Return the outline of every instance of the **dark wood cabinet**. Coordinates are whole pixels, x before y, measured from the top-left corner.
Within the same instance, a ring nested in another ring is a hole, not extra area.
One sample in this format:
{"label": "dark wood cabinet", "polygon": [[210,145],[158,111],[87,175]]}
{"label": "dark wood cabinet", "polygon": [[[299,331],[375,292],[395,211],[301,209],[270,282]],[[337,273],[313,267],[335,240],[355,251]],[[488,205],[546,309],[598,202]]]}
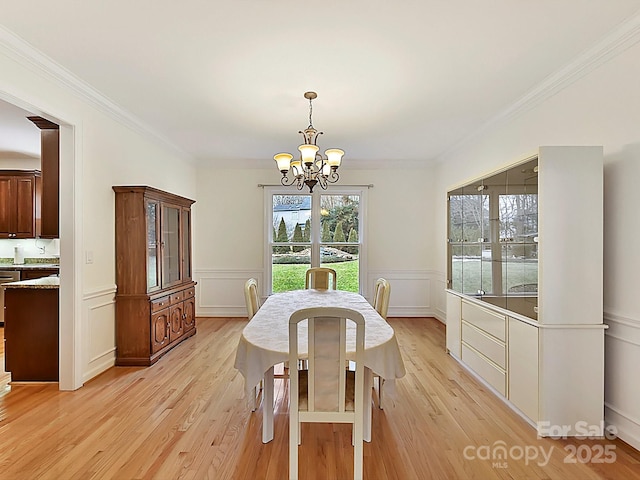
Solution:
{"label": "dark wood cabinet", "polygon": [[21,280],[26,280],[40,278],[49,276],[54,275],[59,273],[59,269],[49,268],[41,268],[43,269],[37,268],[39,269],[23,269],[21,272]]}
{"label": "dark wood cabinet", "polygon": [[59,375],[59,321],[58,317],[59,305],[59,288],[6,288],[5,293],[5,370],[11,373],[12,381],[58,381]]}
{"label": "dark wood cabinet", "polygon": [[116,296],[116,319],[117,365],[151,365],[170,349],[195,333],[195,284],[192,280],[191,268],[191,206],[195,201],[146,186],[113,186],[116,196],[116,280],[118,289]]}
{"label": "dark wood cabinet", "polygon": [[14,239],[29,238],[34,238],[39,234],[40,224],[40,207],[41,175],[39,170],[2,170],[0,174],[0,238],[10,238]]}
{"label": "dark wood cabinet", "polygon": [[35,124],[41,131],[41,169],[42,173],[41,206],[41,222],[38,237],[51,239],[59,237],[59,165],[60,161],[59,146],[59,125],[38,116],[26,117]]}

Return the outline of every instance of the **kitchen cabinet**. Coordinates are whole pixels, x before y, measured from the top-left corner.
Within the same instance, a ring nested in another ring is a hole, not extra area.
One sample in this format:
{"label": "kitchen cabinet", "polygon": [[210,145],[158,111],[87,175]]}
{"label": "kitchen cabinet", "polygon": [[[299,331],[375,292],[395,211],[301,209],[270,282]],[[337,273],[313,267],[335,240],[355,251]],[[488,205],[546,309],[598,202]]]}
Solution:
{"label": "kitchen cabinet", "polygon": [[28,269],[21,269],[21,280],[26,280],[33,279],[55,275],[59,273],[59,269],[51,268],[32,268]]}
{"label": "kitchen cabinet", "polygon": [[42,180],[41,203],[41,223],[39,237],[44,238],[51,239],[59,237],[59,165],[60,161],[59,146],[59,125],[38,116],[26,117],[35,124],[41,131],[41,164]]}
{"label": "kitchen cabinet", "polygon": [[40,222],[40,205],[41,175],[39,170],[1,170],[0,175],[0,238],[9,238],[13,239],[34,238],[39,234]]}
{"label": "kitchen cabinet", "polygon": [[59,381],[59,288],[57,283],[47,281],[44,285],[27,285],[14,284],[9,288],[5,288],[5,370],[11,373],[12,382],[27,381]]}
{"label": "kitchen cabinet", "polygon": [[192,280],[191,253],[191,206],[195,201],[147,186],[114,186],[116,209],[116,323],[117,365],[151,365],[169,350],[196,333],[195,312],[195,284]]}

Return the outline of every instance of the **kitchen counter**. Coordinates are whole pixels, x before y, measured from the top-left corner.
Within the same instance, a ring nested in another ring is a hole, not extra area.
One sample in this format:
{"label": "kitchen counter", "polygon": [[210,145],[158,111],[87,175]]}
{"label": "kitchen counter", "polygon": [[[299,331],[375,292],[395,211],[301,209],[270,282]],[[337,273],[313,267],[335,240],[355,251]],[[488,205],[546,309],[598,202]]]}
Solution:
{"label": "kitchen counter", "polygon": [[5,341],[5,371],[11,372],[11,382],[46,381],[58,381],[59,359],[59,277],[54,276],[3,284],[5,301],[4,333]]}
{"label": "kitchen counter", "polygon": [[35,279],[26,280],[15,282],[1,284],[6,289],[58,289],[60,284],[58,276],[49,276]]}

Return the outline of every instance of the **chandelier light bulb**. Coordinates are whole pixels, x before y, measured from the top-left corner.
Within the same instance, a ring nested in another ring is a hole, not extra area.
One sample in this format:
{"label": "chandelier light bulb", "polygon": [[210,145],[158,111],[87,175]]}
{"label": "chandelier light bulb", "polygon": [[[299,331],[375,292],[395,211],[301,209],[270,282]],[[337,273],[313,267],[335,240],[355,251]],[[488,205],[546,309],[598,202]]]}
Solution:
{"label": "chandelier light bulb", "polygon": [[327,162],[330,167],[335,167],[336,169],[340,166],[342,158],[344,151],[340,149],[329,149],[324,152],[327,157]]}
{"label": "chandelier light bulb", "polygon": [[299,160],[292,160],[291,163],[291,167],[293,175],[297,177],[297,176],[302,175],[303,171],[301,161]]}
{"label": "chandelier light bulb", "polygon": [[274,156],[274,159],[276,162],[278,170],[284,173],[288,172],[290,168],[291,161],[293,157],[291,154],[285,153],[279,153]]}
{"label": "chandelier light bulb", "polygon": [[315,145],[303,144],[298,147],[302,158],[302,162],[309,168],[314,162],[315,164],[316,154],[319,150],[319,147]]}

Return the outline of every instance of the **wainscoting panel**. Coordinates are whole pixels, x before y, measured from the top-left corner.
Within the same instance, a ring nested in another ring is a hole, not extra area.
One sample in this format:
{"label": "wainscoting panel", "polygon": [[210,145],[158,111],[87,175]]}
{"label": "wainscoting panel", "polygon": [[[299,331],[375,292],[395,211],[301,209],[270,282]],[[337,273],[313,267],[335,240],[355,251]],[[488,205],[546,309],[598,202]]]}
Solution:
{"label": "wainscoting panel", "polygon": [[431,271],[381,271],[369,270],[365,296],[371,302],[373,298],[376,278],[385,277],[391,283],[391,292],[388,315],[390,317],[426,317],[436,316],[433,300],[437,295],[433,287],[437,285],[437,272]]}
{"label": "wainscoting panel", "polygon": [[640,365],[640,320],[628,318],[605,312],[604,321],[609,325],[609,329],[605,331],[605,421],[607,425],[614,425],[618,431],[618,437],[640,451],[640,384],[637,380],[638,365]]}
{"label": "wainscoting panel", "polygon": [[85,368],[83,374],[83,381],[87,381],[111,367],[115,365],[116,348],[115,333],[115,301],[116,285],[84,293],[83,298],[83,305],[85,324],[87,331],[85,338],[88,338],[89,342],[85,350]]}
{"label": "wainscoting panel", "polygon": [[[443,321],[445,317],[443,306],[445,302],[444,289],[444,277],[434,271],[368,271],[365,295],[370,302],[373,295],[375,280],[381,276],[392,282],[389,316],[415,317],[433,316]],[[225,316],[236,317],[246,317],[246,310],[244,295],[244,284],[248,278],[255,277],[258,281],[258,289],[263,301],[262,280],[263,271],[259,270],[195,270],[193,279],[197,282],[196,291],[196,315],[202,317],[210,316],[215,317]]]}
{"label": "wainscoting panel", "polygon": [[433,316],[443,323],[446,323],[446,274],[437,272],[434,272],[432,282],[432,295],[434,306],[434,311]]}
{"label": "wainscoting panel", "polygon": [[247,317],[244,295],[244,285],[247,279],[256,278],[258,282],[258,292],[264,302],[264,293],[262,289],[262,270],[195,270],[193,279],[197,282],[196,291],[196,316],[205,317]]}

